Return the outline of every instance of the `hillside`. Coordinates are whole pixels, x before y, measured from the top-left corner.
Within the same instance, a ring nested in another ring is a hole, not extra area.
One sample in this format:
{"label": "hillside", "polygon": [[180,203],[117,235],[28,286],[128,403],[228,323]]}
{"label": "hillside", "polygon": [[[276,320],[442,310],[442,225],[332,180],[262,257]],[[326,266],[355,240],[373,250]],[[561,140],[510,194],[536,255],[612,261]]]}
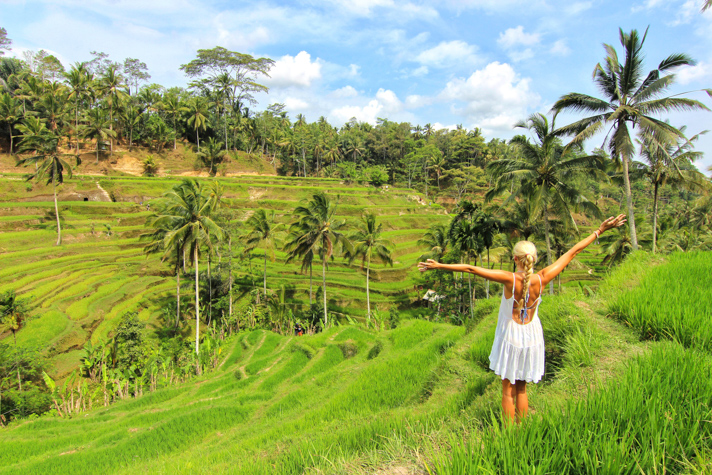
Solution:
{"label": "hillside", "polygon": [[[702,323],[709,320],[710,289],[700,289],[700,299],[688,300],[683,321],[674,304],[687,296],[685,287],[710,265],[712,254],[676,255],[663,259],[640,253],[607,278],[591,298],[573,292],[545,299],[542,311],[547,350],[546,380],[530,389],[531,418],[515,431],[502,428],[499,416],[500,383],[484,366],[492,337],[498,302],[496,296],[480,306],[475,320],[467,328],[410,319],[393,330],[378,332],[351,325],[337,326],[314,336],[286,337],[260,330],[240,334],[227,342],[218,370],[188,383],[94,410],[69,420],[48,417],[17,423],[0,432],[0,473],[314,473],[443,474],[532,472],[535,466],[544,473],[710,473],[712,453],[710,334]],[[646,341],[675,336],[682,327],[691,338],[677,343]],[[651,292],[654,288],[667,288],[668,292]],[[681,267],[690,275],[680,278]]]}

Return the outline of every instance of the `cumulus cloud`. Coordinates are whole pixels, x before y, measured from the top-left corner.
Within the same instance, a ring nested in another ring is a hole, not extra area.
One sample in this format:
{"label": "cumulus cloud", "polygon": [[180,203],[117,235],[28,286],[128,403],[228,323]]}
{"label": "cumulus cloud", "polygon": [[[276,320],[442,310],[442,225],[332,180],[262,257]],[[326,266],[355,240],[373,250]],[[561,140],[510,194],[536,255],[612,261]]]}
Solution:
{"label": "cumulus cloud", "polygon": [[341,88],[334,90],[330,95],[335,98],[349,98],[358,96],[358,91],[353,87],[348,85]]}
{"label": "cumulus cloud", "polygon": [[457,78],[449,81],[438,97],[443,100],[452,102],[451,109],[453,113],[464,117],[471,122],[474,127],[480,127],[489,132],[509,132],[514,124],[527,115],[528,111],[540,104],[541,100],[539,95],[530,90],[530,78],[520,78],[511,66],[505,63],[494,62],[489,64],[483,69],[476,71],[467,79]]}
{"label": "cumulus cloud", "polygon": [[[403,103],[392,90],[380,88],[377,92],[374,99],[370,99],[365,105],[359,105],[353,104],[333,108],[328,115],[335,123],[344,123],[354,117],[361,122],[366,122],[376,125],[378,117],[386,117],[392,119],[396,115],[403,110]],[[356,102],[360,99],[363,103],[364,98],[355,98]]]}
{"label": "cumulus cloud", "polygon": [[709,63],[701,62],[693,66],[689,66],[681,67],[676,73],[676,82],[683,85],[686,85],[694,82],[703,81],[709,82],[712,78],[712,67]]}
{"label": "cumulus cloud", "polygon": [[311,60],[311,55],[305,51],[302,51],[295,56],[286,55],[277,60],[270,71],[270,77],[264,80],[265,84],[273,88],[301,87],[303,88],[310,87],[314,81],[321,79],[321,62],[318,58],[314,61]]}
{"label": "cumulus cloud", "polygon": [[572,50],[568,46],[566,40],[562,39],[555,41],[550,49],[550,53],[559,56],[566,56],[570,54]]}
{"label": "cumulus cloud", "polygon": [[481,62],[476,54],[477,47],[460,40],[442,42],[432,48],[426,50],[417,55],[415,60],[425,66],[439,68],[455,65],[462,65],[463,63],[472,65]]}
{"label": "cumulus cloud", "polygon": [[503,47],[508,49],[520,46],[531,46],[540,42],[540,35],[536,33],[525,33],[523,26],[520,25],[515,28],[510,28],[499,35],[498,44]]}

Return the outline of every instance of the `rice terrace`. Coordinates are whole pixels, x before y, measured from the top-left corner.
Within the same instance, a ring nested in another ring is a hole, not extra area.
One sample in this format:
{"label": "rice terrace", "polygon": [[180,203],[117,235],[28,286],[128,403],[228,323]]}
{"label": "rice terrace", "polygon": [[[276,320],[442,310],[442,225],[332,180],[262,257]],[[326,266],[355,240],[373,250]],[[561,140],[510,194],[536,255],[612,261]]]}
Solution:
{"label": "rice terrace", "polygon": [[712,474],[712,133],[712,33],[712,2],[656,2],[454,2],[288,2],[259,4],[96,2],[90,5],[30,0],[0,6],[0,474],[110,474],[163,473],[450,475],[482,474]]}

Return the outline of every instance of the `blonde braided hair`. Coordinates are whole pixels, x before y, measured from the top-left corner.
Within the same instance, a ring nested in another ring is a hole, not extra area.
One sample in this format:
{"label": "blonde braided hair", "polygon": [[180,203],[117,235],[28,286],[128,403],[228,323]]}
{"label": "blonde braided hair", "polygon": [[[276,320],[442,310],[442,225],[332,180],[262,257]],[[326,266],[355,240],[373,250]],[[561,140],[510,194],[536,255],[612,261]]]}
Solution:
{"label": "blonde braided hair", "polygon": [[[524,269],[524,275],[522,283],[522,290],[521,299],[517,303],[517,309],[521,312],[526,306],[526,299],[529,291],[531,278],[533,274],[533,269],[537,259],[537,252],[536,247],[532,242],[526,241],[520,241],[513,247],[513,255],[518,257]],[[514,294],[515,289],[511,290]]]}

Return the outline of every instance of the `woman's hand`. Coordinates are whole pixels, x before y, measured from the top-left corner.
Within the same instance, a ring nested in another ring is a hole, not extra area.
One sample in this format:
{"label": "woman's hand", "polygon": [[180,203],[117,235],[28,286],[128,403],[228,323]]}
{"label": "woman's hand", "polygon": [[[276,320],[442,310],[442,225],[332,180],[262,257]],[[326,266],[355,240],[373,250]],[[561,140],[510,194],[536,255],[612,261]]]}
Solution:
{"label": "woman's hand", "polygon": [[438,263],[434,260],[430,259],[427,259],[426,262],[419,262],[418,265],[418,269],[422,272],[426,272],[424,271],[435,269]]}
{"label": "woman's hand", "polygon": [[599,230],[599,235],[606,231],[615,227],[619,227],[623,225],[627,220],[625,214],[621,214],[616,217],[610,217],[601,223]]}

